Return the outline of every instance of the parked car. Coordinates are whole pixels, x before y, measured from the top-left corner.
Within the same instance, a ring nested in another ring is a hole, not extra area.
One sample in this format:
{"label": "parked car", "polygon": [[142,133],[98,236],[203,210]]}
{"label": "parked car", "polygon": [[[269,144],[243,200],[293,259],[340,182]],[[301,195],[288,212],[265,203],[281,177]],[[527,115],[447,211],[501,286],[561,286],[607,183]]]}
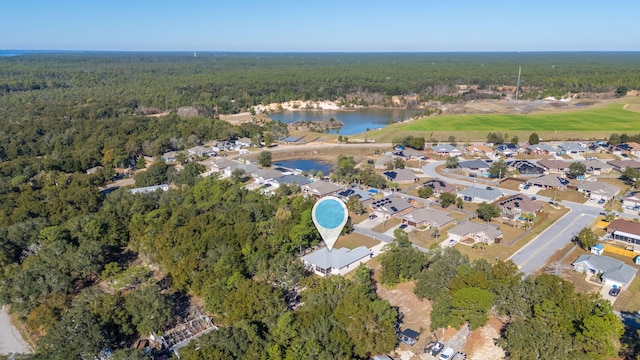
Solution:
{"label": "parked car", "polygon": [[368,216],[369,220],[372,220],[378,217],[377,216],[376,214],[372,214]]}
{"label": "parked car", "polygon": [[450,347],[448,347],[442,351],[439,357],[440,360],[451,360],[453,356],[455,353],[454,349]]}
{"label": "parked car", "polygon": [[436,356],[443,350],[444,346],[444,344],[440,342],[436,342],[431,349],[431,354],[432,356]]}
{"label": "parked car", "polygon": [[404,229],[409,225],[405,223],[403,225],[402,223],[399,227],[400,229]]}
{"label": "parked car", "polygon": [[606,202],[605,201],[604,199],[600,199],[597,203],[597,204],[602,205]]}
{"label": "parked car", "polygon": [[533,196],[534,197],[531,197],[532,202],[533,201],[537,200],[537,197]]}
{"label": "parked car", "polygon": [[609,291],[609,295],[614,297],[619,295],[620,291],[620,288],[618,287],[612,287]]}
{"label": "parked car", "polygon": [[457,241],[453,239],[449,239],[449,242],[448,240],[447,244],[449,247],[453,247],[455,245]]}

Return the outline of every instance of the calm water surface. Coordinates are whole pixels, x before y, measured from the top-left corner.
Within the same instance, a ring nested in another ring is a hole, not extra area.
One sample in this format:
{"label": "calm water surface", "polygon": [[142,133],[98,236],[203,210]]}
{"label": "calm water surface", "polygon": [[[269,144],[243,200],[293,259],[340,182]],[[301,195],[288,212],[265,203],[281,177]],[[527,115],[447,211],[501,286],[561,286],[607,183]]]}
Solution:
{"label": "calm water surface", "polygon": [[332,118],[342,121],[345,125],[339,129],[331,129],[329,133],[344,135],[352,135],[383,127],[389,124],[393,121],[398,121],[423,114],[421,110],[393,109],[365,108],[361,109],[342,111],[286,111],[268,114],[270,118],[276,121],[281,121],[288,124],[294,123],[298,121],[319,121],[328,120]]}

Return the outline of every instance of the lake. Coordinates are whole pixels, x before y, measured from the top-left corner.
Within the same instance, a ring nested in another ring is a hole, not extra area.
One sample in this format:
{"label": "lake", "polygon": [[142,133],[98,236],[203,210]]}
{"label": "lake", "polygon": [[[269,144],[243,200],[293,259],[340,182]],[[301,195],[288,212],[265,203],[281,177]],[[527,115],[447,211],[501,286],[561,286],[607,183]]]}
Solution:
{"label": "lake", "polygon": [[289,161],[279,161],[274,165],[292,169],[298,169],[306,172],[310,172],[311,170],[322,171],[324,175],[328,175],[331,171],[333,167],[333,164],[328,162],[316,160],[293,160]]}
{"label": "lake", "polygon": [[363,109],[335,111],[287,111],[272,113],[268,115],[273,121],[281,121],[287,124],[294,123],[298,121],[319,121],[328,120],[332,117],[343,122],[345,125],[339,129],[332,129],[327,132],[334,134],[349,135],[362,133],[367,131],[380,128],[389,124],[393,121],[397,121],[423,114],[421,110],[394,109],[382,108],[361,108]]}

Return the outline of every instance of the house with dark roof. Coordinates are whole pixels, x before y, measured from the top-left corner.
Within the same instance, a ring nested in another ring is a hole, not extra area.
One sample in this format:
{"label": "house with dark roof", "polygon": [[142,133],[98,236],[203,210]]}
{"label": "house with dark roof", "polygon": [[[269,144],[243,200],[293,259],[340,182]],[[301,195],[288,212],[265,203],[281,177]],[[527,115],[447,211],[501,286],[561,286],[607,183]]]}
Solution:
{"label": "house with dark roof", "polygon": [[365,246],[361,246],[353,249],[341,248],[335,248],[330,251],[327,247],[322,248],[316,251],[302,257],[301,260],[307,270],[311,271],[320,276],[339,275],[344,275],[356,268],[361,264],[373,257],[373,252]]}
{"label": "house with dark roof", "polygon": [[307,194],[312,195],[318,198],[321,198],[327,196],[332,195],[338,192],[343,189],[343,188],[333,183],[326,181],[322,180],[318,180],[301,186],[301,189]]}
{"label": "house with dark roof", "polygon": [[578,257],[572,264],[575,270],[583,273],[588,272],[594,275],[599,275],[603,281],[603,285],[608,286],[614,286],[624,288],[636,277],[637,269],[619,260],[604,256],[592,254],[586,254]]}
{"label": "house with dark roof", "polygon": [[527,160],[512,160],[507,162],[506,163],[509,171],[516,172],[516,170],[519,174],[526,175],[541,175],[545,173],[545,169],[541,167],[534,163]]}
{"label": "house with dark roof", "polygon": [[607,233],[609,239],[618,241],[634,247],[636,251],[640,250],[640,223],[623,219],[616,219],[609,223],[606,228]]}
{"label": "house with dark roof", "polygon": [[535,217],[538,213],[542,211],[542,205],[534,201],[526,195],[522,194],[517,194],[504,199],[497,204],[502,211],[502,217],[506,219],[518,221],[525,221],[524,215],[531,215]]}
{"label": "house with dark roof", "polygon": [[383,173],[387,180],[398,183],[409,183],[418,181],[419,179],[411,169],[393,169],[395,170],[390,170]]}
{"label": "house with dark roof", "polygon": [[604,199],[602,200],[608,201],[612,199],[620,192],[619,188],[611,184],[603,182],[595,181],[582,181],[576,185],[578,191],[595,200]]}
{"label": "house with dark roof", "polygon": [[510,144],[501,144],[495,147],[495,151],[500,154],[506,157],[512,157],[517,154],[523,151],[518,145],[508,143]]}
{"label": "house with dark roof", "polygon": [[371,203],[371,207],[372,207],[374,211],[379,212],[383,215],[394,215],[404,211],[412,207],[411,204],[402,198],[397,197],[393,196],[394,197],[386,197],[382,199],[376,200]]}
{"label": "house with dark roof", "polygon": [[367,191],[359,189],[353,188],[349,188],[351,189],[346,189],[339,191],[336,195],[342,199],[346,204],[350,198],[356,196],[360,202],[360,203],[364,203],[372,199],[372,194]]}
{"label": "house with dark roof", "polygon": [[439,195],[443,193],[451,193],[457,191],[458,187],[456,185],[448,183],[438,178],[434,178],[436,179],[431,179],[426,181],[421,184],[426,187],[431,187],[435,195]]}
{"label": "house with dark roof", "polygon": [[449,238],[459,242],[466,239],[472,239],[474,243],[480,242],[489,244],[494,243],[496,239],[502,238],[503,234],[502,232],[497,226],[489,224],[466,221],[452,228],[447,231]]}
{"label": "house with dark roof", "polygon": [[401,223],[416,227],[435,228],[440,229],[454,222],[456,220],[446,212],[434,209],[426,208],[421,208],[401,216]]}
{"label": "house with dark roof", "polygon": [[457,197],[462,198],[464,202],[481,203],[485,202],[487,203],[491,203],[497,200],[503,196],[502,192],[496,188],[490,187],[477,187],[473,186],[462,190],[457,193]]}
{"label": "house with dark roof", "polygon": [[406,329],[399,333],[398,334],[398,339],[405,344],[409,345],[413,345],[418,341],[419,333],[411,329]]}

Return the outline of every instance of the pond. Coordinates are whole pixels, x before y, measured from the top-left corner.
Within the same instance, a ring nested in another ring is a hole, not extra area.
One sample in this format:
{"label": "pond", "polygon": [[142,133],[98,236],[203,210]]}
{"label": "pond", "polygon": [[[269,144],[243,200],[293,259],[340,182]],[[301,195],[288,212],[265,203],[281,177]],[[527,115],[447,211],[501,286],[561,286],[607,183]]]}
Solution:
{"label": "pond", "polygon": [[406,109],[372,108],[364,108],[360,109],[336,111],[285,111],[268,114],[270,118],[275,121],[281,121],[287,124],[294,123],[300,121],[325,121],[333,118],[342,121],[345,125],[339,129],[332,129],[327,132],[334,134],[349,135],[362,133],[371,130],[383,127],[395,121],[399,121],[423,114],[421,110],[414,109],[410,110]]}
{"label": "pond", "polygon": [[275,164],[276,166],[280,166],[285,168],[302,170],[308,173],[312,170],[318,171],[322,171],[324,175],[328,175],[331,171],[333,167],[333,164],[328,162],[316,160],[310,160],[298,160],[284,161],[280,161]]}

